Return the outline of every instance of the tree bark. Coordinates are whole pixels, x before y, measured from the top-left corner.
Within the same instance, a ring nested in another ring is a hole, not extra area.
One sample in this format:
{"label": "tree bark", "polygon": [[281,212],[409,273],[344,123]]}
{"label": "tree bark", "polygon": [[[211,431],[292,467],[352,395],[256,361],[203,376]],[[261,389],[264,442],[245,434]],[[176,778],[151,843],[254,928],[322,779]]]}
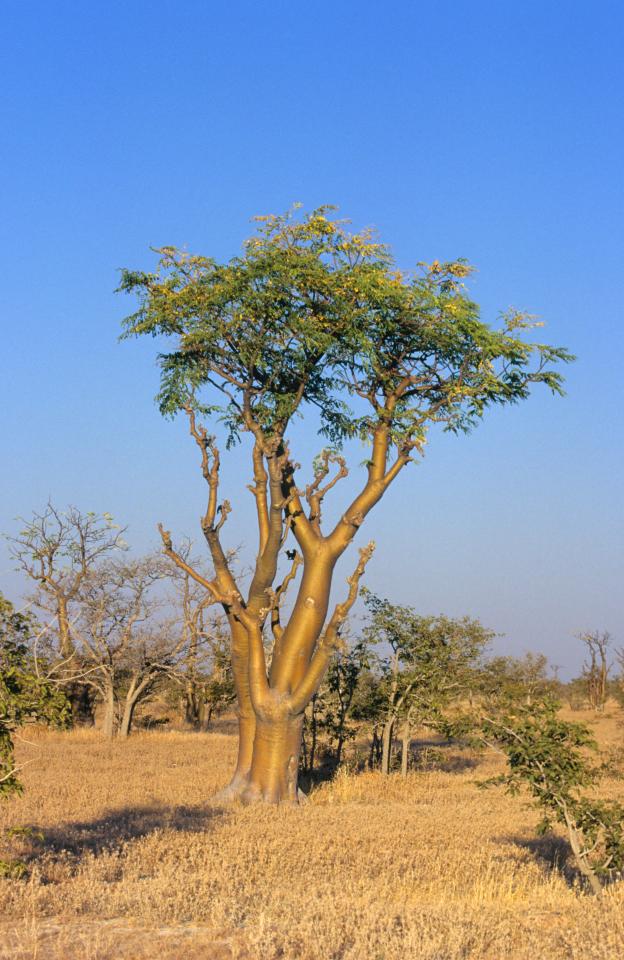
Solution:
{"label": "tree bark", "polygon": [[76,668],[75,646],[72,640],[67,600],[65,596],[57,595],[57,618],[58,624],[61,656],[67,661],[64,668],[68,680],[66,688],[66,694],[70,704],[72,717],[72,724],[87,726],[94,726],[95,721],[93,692],[90,686],[83,682],[69,679]]}
{"label": "tree bark", "polygon": [[251,766],[246,787],[241,796],[242,802],[297,803],[299,799],[298,782],[298,771],[303,721],[303,714],[294,718],[264,719],[257,719]]}
{"label": "tree bark", "polygon": [[112,683],[105,689],[104,712],[102,731],[105,736],[112,739],[114,735],[115,719],[115,708],[114,689]]}
{"label": "tree bark", "polygon": [[392,742],[394,726],[394,718],[390,717],[386,722],[384,726],[382,738],[382,756],[381,771],[383,775],[388,775],[390,771],[390,763]]}
{"label": "tree bark", "polygon": [[402,734],[402,746],[401,769],[402,776],[406,777],[408,772],[409,758],[409,751],[411,739],[411,731],[408,723],[406,722],[403,727]]}
{"label": "tree bark", "polygon": [[126,697],[124,710],[119,730],[119,736],[122,738],[127,738],[131,730],[136,707],[142,698],[144,698],[150,686],[152,678],[148,676],[141,680],[136,677],[131,682]]}
{"label": "tree bark", "polygon": [[203,732],[207,732],[209,729],[211,724],[213,712],[213,708],[211,704],[205,701],[201,706],[199,712],[199,729]]}
{"label": "tree bark", "polygon": [[123,738],[127,738],[131,731],[134,714],[138,698],[127,697],[122,718],[119,730],[119,737]]}
{"label": "tree bark", "polygon": [[188,680],[186,687],[184,701],[184,720],[186,724],[196,729],[201,725],[201,710],[197,695],[196,686],[193,680]]}

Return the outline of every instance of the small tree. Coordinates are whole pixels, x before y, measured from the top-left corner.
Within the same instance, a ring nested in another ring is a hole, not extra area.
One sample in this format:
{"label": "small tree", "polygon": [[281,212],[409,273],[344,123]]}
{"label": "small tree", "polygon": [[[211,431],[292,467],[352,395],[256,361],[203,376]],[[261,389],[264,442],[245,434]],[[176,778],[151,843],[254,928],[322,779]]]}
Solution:
{"label": "small tree", "polygon": [[[41,632],[32,616],[16,611],[11,603],[0,594],[0,798],[23,790],[14,754],[14,739],[16,731],[26,723],[66,724],[70,716],[70,707],[61,687],[33,648]],[[0,875],[19,872],[19,864],[0,859]]]}
{"label": "small tree", "polygon": [[[531,320],[516,311],[505,316],[499,331],[484,323],[463,284],[472,269],[462,260],[420,266],[412,275],[398,269],[387,249],[367,231],[351,234],[325,207],[299,219],[290,215],[263,217],[241,255],[225,263],[163,247],[157,272],[123,271],[120,289],[138,296],[138,310],[126,320],[126,336],[160,336],[172,339],[170,351],[161,356],[162,380],[159,402],[164,415],[186,411],[208,487],[208,505],[201,522],[215,571],[214,579],[191,573],[222,604],[230,625],[239,719],[239,758],[227,795],[273,802],[298,800],[297,775],[304,710],[319,688],[373,548],[364,548],[349,580],[348,596],[328,614],[333,571],[369,514],[404,468],[422,451],[430,428],[438,423],[451,432],[470,430],[490,407],[523,401],[535,383],[561,393],[561,377],[553,366],[571,358],[567,351],[523,339]],[[258,529],[258,553],[248,589],[234,573],[222,544],[222,531],[231,503],[219,500],[221,453],[216,439],[198,420],[204,415],[223,430],[226,447],[248,437]],[[323,522],[323,502],[349,470],[338,448],[348,440],[360,440],[370,446],[360,490],[329,529]],[[288,441],[290,426],[301,414],[312,415],[329,444],[315,460],[311,481],[301,490]],[[303,574],[287,625],[278,621],[286,584],[294,579],[279,564],[289,536],[294,537]],[[183,570],[186,564],[166,530],[160,528],[165,551]],[[262,634],[270,623],[276,644],[268,673]]]}
{"label": "small tree", "polygon": [[344,744],[355,735],[355,727],[349,722],[352,704],[362,673],[369,665],[369,646],[363,638],[352,645],[339,650],[330,665],[325,679],[316,695],[312,699],[305,712],[302,751],[301,769],[308,774],[313,774],[319,745],[323,746],[325,753],[324,759],[334,769],[342,763]]}
{"label": "small tree", "polygon": [[504,698],[513,703],[524,700],[528,707],[535,698],[542,698],[548,694],[554,694],[558,681],[550,674],[548,660],[544,654],[528,652],[522,657],[498,656],[487,659],[479,668],[475,677],[475,688],[486,696],[495,696],[499,699]]}
{"label": "small tree", "polygon": [[386,699],[386,715],[383,734],[382,772],[387,774],[390,770],[393,731],[398,721],[402,719],[403,773],[407,773],[411,730],[417,726],[427,726],[441,730],[448,730],[451,705],[467,692],[471,684],[474,667],[494,635],[477,621],[469,618],[456,619],[419,615],[411,607],[396,605],[368,593],[366,602],[372,616],[364,634],[368,640],[390,648],[390,656],[382,662],[383,676],[382,683]]}
{"label": "small tree", "polygon": [[178,667],[188,640],[177,624],[158,621],[157,613],[163,602],[154,592],[156,585],[165,578],[164,562],[160,557],[148,556],[133,560],[109,560],[92,569],[81,590],[76,621],[73,628],[74,640],[82,662],[88,669],[85,673],[86,680],[98,693],[104,705],[103,733],[111,738],[116,732],[122,737],[129,736],[137,705],[153,692],[155,685]]}
{"label": "small tree", "polygon": [[[38,607],[53,615],[56,623],[59,657],[66,662],[66,673],[75,677],[79,666],[72,630],[72,611],[84,583],[96,564],[125,546],[123,539],[124,530],[115,525],[109,514],[84,513],[72,506],[62,512],[49,501],[42,513],[34,512],[30,520],[22,520],[24,527],[17,536],[7,536],[11,554],[17,562],[18,566],[37,587],[35,600]],[[79,680],[68,680],[67,692],[72,706],[73,720],[93,724],[93,706],[89,685]]]}
{"label": "small tree", "polygon": [[608,659],[608,650],[611,643],[611,635],[607,632],[602,633],[595,631],[581,634],[579,638],[586,646],[588,654],[588,660],[584,663],[583,677],[586,685],[587,697],[591,709],[597,712],[603,712],[608,697],[608,678],[610,670]]}
{"label": "small tree", "polygon": [[620,648],[615,651],[616,659],[618,667],[618,673],[614,681],[612,688],[613,693],[617,701],[624,707],[624,649]]}
{"label": "small tree", "polygon": [[599,769],[590,764],[585,752],[596,747],[588,729],[581,724],[564,721],[558,717],[559,702],[547,698],[530,705],[519,705],[512,713],[505,710],[483,718],[483,734],[486,741],[500,749],[508,758],[509,772],[486,782],[504,784],[512,794],[517,794],[521,787],[526,787],[544,816],[537,829],[543,833],[557,823],[565,826],[576,865],[593,893],[601,893],[601,877],[619,877],[624,869],[624,806],[616,802],[591,799],[580,793],[583,788],[595,785]]}

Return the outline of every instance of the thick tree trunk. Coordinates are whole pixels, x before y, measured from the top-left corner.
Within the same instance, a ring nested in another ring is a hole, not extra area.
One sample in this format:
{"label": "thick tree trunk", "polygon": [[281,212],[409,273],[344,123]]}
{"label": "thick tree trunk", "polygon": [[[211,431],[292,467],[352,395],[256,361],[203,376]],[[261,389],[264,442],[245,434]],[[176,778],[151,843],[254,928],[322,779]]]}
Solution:
{"label": "thick tree trunk", "polygon": [[201,725],[201,708],[197,694],[196,686],[193,680],[189,680],[187,683],[184,700],[184,720],[186,724],[196,729]]}
{"label": "thick tree trunk", "polygon": [[138,701],[138,697],[127,697],[119,730],[119,737],[123,738],[127,738],[131,731],[134,713]]}
{"label": "thick tree trunk", "polygon": [[71,637],[69,616],[68,614],[67,599],[63,596],[58,596],[57,618],[59,631],[60,649],[61,656],[65,659],[71,658],[75,652],[74,645]]}
{"label": "thick tree trunk", "polygon": [[382,756],[381,771],[383,775],[388,775],[390,771],[391,750],[394,726],[394,718],[389,718],[386,722],[384,726],[382,738]]}
{"label": "thick tree trunk", "polygon": [[244,802],[262,801],[272,803],[297,803],[299,798],[298,783],[298,771],[303,719],[302,715],[297,717],[271,720],[257,720],[251,765],[246,787],[241,798]]}
{"label": "thick tree trunk", "polygon": [[109,738],[113,738],[115,730],[115,707],[114,690],[112,684],[105,690],[104,709],[104,714],[102,727],[102,731],[105,736]]}

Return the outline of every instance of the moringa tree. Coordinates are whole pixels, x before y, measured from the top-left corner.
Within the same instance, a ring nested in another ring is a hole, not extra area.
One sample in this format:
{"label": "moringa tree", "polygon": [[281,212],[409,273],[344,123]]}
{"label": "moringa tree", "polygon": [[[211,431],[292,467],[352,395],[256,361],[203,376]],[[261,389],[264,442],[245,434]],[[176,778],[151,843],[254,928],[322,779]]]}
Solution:
{"label": "moringa tree", "polygon": [[[138,296],[138,310],[125,321],[125,336],[148,335],[171,338],[171,350],[161,356],[160,408],[164,415],[187,414],[208,487],[208,505],[201,522],[215,571],[213,580],[192,574],[223,606],[230,624],[240,732],[238,764],[226,795],[275,802],[298,799],[297,774],[303,712],[321,682],[374,545],[362,548],[345,597],[328,616],[333,571],[368,515],[403,469],[423,450],[429,428],[436,423],[452,431],[469,430],[490,407],[526,399],[532,384],[540,382],[561,393],[561,377],[552,365],[571,359],[567,351],[523,339],[530,320],[516,311],[505,316],[498,331],[484,323],[462,284],[471,269],[463,260],[419,266],[415,274],[399,271],[388,249],[368,231],[352,233],[323,206],[309,214],[261,217],[256,234],[246,242],[242,255],[224,264],[167,247],[160,250],[159,270],[152,273],[124,270],[119,289]],[[200,422],[202,416],[223,427],[227,447],[248,436],[259,540],[258,553],[248,589],[244,591],[230,566],[221,538],[231,503],[219,499],[220,451],[216,440]],[[339,447],[355,438],[370,448],[360,488],[332,528],[323,524],[323,499],[349,471]],[[287,439],[294,419],[303,415],[316,417],[319,431],[331,444],[316,458],[312,480],[302,491]],[[281,622],[280,609],[287,586],[298,576],[302,574],[287,624]],[[291,567],[279,584],[279,559],[291,535],[297,546],[290,554]],[[183,569],[186,562],[176,550],[169,533],[160,527],[166,554]],[[269,623],[275,643],[268,673],[263,634]]]}

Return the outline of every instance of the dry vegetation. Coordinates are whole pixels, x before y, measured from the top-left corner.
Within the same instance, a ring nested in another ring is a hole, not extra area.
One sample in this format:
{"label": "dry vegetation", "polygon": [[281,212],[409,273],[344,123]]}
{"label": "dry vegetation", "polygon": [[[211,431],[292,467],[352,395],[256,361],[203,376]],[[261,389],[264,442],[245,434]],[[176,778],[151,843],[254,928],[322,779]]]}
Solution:
{"label": "dry vegetation", "polygon": [[[94,960],[140,958],[334,960],[459,960],[561,960],[616,960],[624,955],[624,889],[613,885],[600,900],[581,894],[567,865],[564,840],[535,837],[536,814],[521,801],[496,790],[480,792],[474,782],[497,771],[498,758],[449,751],[449,770],[411,773],[406,781],[397,776],[339,774],[336,780],[315,790],[307,804],[297,809],[210,805],[210,795],[226,782],[235,753],[235,739],[225,724],[218,734],[142,733],[126,742],[105,742],[96,732],[55,733],[37,730],[18,746],[26,792],[0,807],[1,825],[28,824],[44,832],[44,840],[23,841],[30,874],[22,881],[0,881],[0,957],[15,960]],[[622,739],[616,708],[595,726],[604,747]],[[600,792],[621,797],[621,781],[605,781]]]}

